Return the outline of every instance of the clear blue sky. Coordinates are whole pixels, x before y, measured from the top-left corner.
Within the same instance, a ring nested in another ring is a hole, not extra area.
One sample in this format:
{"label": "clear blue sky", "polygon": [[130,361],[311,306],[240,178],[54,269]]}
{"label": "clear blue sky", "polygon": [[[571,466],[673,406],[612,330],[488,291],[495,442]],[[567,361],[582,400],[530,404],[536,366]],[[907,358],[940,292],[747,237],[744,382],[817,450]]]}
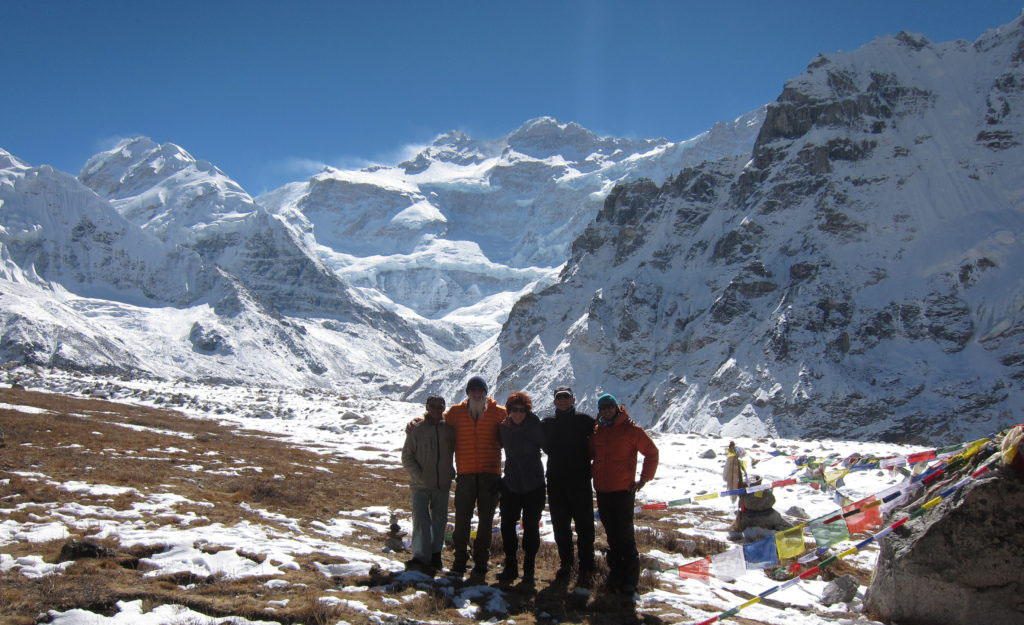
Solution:
{"label": "clear blue sky", "polygon": [[1017,18],[1024,0],[936,1],[619,1],[595,0],[497,1],[230,1],[0,0],[3,29],[0,72],[0,146],[34,165],[47,163],[76,175],[88,157],[124,137],[142,135],[177,144],[220,167],[254,195],[308,176],[317,162],[352,167],[374,162],[395,163],[407,146],[427,143],[438,134],[454,128],[487,139],[504,135],[528,119],[543,115],[578,123],[602,135],[683,140],[775,99],[787,79],[800,73],[817,53],[854,49],[874,38],[908,29],[936,41],[975,39],[983,32]]}

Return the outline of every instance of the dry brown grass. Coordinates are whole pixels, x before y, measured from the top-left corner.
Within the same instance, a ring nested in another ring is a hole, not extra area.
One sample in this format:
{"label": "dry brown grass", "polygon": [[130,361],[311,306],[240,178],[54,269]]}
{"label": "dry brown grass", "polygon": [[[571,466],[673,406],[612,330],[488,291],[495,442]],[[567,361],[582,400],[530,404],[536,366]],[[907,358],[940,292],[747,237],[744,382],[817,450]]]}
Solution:
{"label": "dry brown grass", "polygon": [[[0,389],[0,403],[39,407],[51,412],[43,415],[0,409],[0,427],[5,431],[6,445],[0,452],[0,488],[0,508],[22,507],[0,517],[22,523],[47,515],[47,504],[79,503],[123,511],[148,493],[172,492],[193,501],[211,503],[215,506],[178,506],[177,513],[193,510],[213,523],[235,524],[244,517],[268,526],[274,523],[243,509],[237,504],[246,502],[303,522],[332,520],[340,510],[355,510],[369,506],[408,507],[406,489],[380,487],[382,476],[387,482],[404,484],[406,476],[401,470],[375,467],[372,472],[347,459],[315,454],[286,444],[274,436],[185,417],[177,412],[14,389]],[[144,599],[148,606],[174,602],[213,616],[236,615],[288,623],[367,622],[360,614],[317,601],[335,582],[307,569],[288,573],[292,585],[273,592],[261,585],[264,579],[235,581],[162,578],[146,578],[130,567],[140,559],[164,549],[160,544],[119,551],[116,559],[77,561],[64,574],[32,579],[15,572],[0,574],[0,624],[32,623],[41,611],[83,608],[110,615],[117,600]],[[128,487],[139,491],[113,496],[74,493],[33,477],[20,477],[12,472],[36,472],[56,482],[78,481]],[[13,543],[0,549],[11,556],[39,555],[55,564],[64,540],[41,543]],[[339,561],[320,553],[296,558],[302,564]],[[267,600],[289,598],[288,607],[267,611]],[[214,471],[237,471],[238,475],[219,475]],[[116,541],[102,541],[107,547],[118,548]],[[187,590],[179,586],[184,581],[195,585]],[[84,537],[89,531],[80,531],[71,537]],[[384,536],[372,536],[383,547]],[[205,470],[192,470],[192,465],[201,465]]]}
{"label": "dry brown grass", "polygon": [[[370,467],[337,454],[319,454],[294,447],[277,436],[237,428],[164,410],[6,388],[0,390],[0,403],[40,407],[51,413],[36,414],[0,409],[0,426],[6,434],[6,446],[0,451],[0,521],[29,522],[47,517],[49,504],[78,503],[123,511],[152,493],[173,493],[190,500],[214,505],[178,505],[176,513],[192,511],[206,523],[233,525],[243,519],[271,527],[276,523],[239,506],[244,502],[298,520],[301,526],[334,520],[341,511],[377,506],[408,509],[407,477],[400,468]],[[354,599],[407,623],[430,621],[471,623],[452,608],[450,598],[435,584],[413,598],[418,589],[395,586],[388,592],[337,592],[344,585],[369,585],[368,579],[330,579],[317,572],[312,563],[344,563],[344,559],[321,553],[294,556],[301,569],[285,573],[286,586],[273,589],[263,585],[267,578],[231,580],[215,576],[200,578],[189,574],[147,578],[136,568],[138,561],[166,549],[159,544],[123,548],[113,539],[100,542],[117,552],[115,558],[79,560],[62,574],[33,579],[16,572],[0,573],[0,625],[28,625],[45,611],[82,608],[109,615],[116,612],[116,601],[141,600],[146,611],[162,604],[179,604],[212,617],[237,616],[286,624],[327,625],[343,620],[356,625],[378,622],[362,612],[320,601],[325,596]],[[543,541],[536,563],[536,589],[508,588],[509,617],[522,625],[557,622],[620,625],[661,623],[657,616],[637,614],[631,600],[595,592],[590,596],[572,593],[572,588],[550,583],[560,563],[555,545]],[[693,543],[699,556],[725,550],[718,541],[681,534],[681,522],[669,512],[645,512],[637,516],[639,550],[653,549],[687,556]],[[64,540],[41,543],[14,543],[0,548],[0,552],[14,556],[41,555],[47,563],[56,563]],[[135,488],[124,494],[103,496],[69,492],[46,481],[78,481]],[[383,549],[385,535],[372,532],[338,541],[366,549]],[[504,558],[499,534],[495,534],[491,549],[489,582],[493,583]],[[607,571],[602,557],[598,557],[594,589],[601,586]],[[640,590],[654,589],[659,583],[656,575],[644,573]],[[373,575],[373,586],[392,583],[391,575]],[[157,516],[146,520],[172,524],[181,519]],[[597,522],[598,548],[605,546],[602,524]],[[41,473],[48,479],[17,476],[12,472]],[[71,532],[76,539],[95,533],[88,528]],[[211,543],[203,547],[215,552],[225,547]],[[288,605],[269,607],[268,602],[285,600]],[[399,604],[383,602],[386,597],[398,597]],[[265,556],[252,553],[245,556],[257,561]]]}

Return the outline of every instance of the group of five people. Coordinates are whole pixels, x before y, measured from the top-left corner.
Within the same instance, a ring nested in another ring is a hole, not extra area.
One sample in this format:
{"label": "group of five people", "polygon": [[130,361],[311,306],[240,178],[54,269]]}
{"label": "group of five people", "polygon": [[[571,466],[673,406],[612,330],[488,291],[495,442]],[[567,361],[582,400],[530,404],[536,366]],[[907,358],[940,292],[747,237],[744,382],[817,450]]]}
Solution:
{"label": "group of five people", "polygon": [[[403,464],[410,476],[413,514],[413,555],[409,567],[432,573],[441,569],[451,481],[455,481],[454,557],[448,574],[461,577],[467,572],[472,515],[476,512],[478,524],[472,551],[471,579],[482,581],[487,573],[494,515],[500,504],[500,528],[505,559],[498,581],[508,583],[522,576],[523,583],[533,584],[543,508],[547,498],[552,529],[560,563],[555,579],[566,583],[576,569],[578,586],[590,586],[594,572],[594,494],[596,490],[598,513],[608,538],[608,590],[630,593],[635,592],[640,572],[633,525],[634,494],[655,476],[659,451],[648,435],[630,419],[627,410],[610,393],[599,396],[597,420],[575,410],[575,397],[570,387],[558,387],[554,393],[554,414],[542,420],[534,413],[532,399],[524,392],[511,393],[502,407],[487,394],[487,382],[477,375],[467,382],[465,400],[445,410],[445,399],[434,396],[427,399],[425,417],[409,425],[403,452]],[[645,456],[639,479],[636,475],[638,454]],[[522,523],[522,560],[517,528]],[[540,452],[547,455],[546,473]]]}

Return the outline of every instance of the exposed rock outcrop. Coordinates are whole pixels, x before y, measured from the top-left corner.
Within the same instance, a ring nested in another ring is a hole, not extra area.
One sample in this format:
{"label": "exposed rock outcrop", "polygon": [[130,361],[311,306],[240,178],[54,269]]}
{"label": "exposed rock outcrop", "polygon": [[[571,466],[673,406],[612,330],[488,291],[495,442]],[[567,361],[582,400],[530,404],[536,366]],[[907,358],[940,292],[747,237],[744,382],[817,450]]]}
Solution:
{"label": "exposed rock outcrop", "polygon": [[906,625],[1018,625],[1024,621],[1024,532],[1020,531],[1024,510],[1024,480],[1009,469],[1002,469],[995,474],[969,483],[958,496],[945,501],[918,519],[909,522],[883,540],[874,578],[868,592],[866,607],[873,617]]}

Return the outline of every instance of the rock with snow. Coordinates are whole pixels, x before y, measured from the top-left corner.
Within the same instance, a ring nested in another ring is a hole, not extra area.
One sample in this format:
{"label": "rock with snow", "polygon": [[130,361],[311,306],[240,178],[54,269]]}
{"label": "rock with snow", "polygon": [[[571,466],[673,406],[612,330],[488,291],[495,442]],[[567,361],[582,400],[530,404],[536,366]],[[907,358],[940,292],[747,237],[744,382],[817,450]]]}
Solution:
{"label": "rock with snow", "polygon": [[372,423],[372,420],[370,416],[351,411],[347,411],[341,415],[340,419],[343,421],[348,421],[352,425],[368,425]]}

